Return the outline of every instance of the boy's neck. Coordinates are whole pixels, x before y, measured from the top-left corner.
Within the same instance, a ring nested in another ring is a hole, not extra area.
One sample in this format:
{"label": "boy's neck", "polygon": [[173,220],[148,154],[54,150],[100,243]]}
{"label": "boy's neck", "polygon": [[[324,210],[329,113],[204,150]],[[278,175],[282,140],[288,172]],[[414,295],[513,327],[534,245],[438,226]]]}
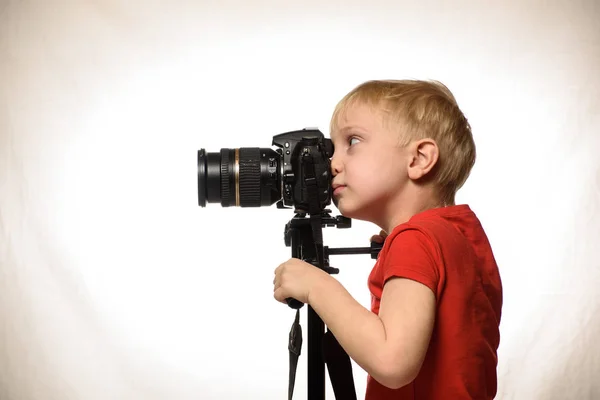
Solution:
{"label": "boy's neck", "polygon": [[454,204],[444,204],[434,191],[430,187],[413,186],[395,199],[391,203],[386,216],[378,225],[382,229],[389,234],[396,226],[406,222],[415,215],[430,209],[453,205]]}

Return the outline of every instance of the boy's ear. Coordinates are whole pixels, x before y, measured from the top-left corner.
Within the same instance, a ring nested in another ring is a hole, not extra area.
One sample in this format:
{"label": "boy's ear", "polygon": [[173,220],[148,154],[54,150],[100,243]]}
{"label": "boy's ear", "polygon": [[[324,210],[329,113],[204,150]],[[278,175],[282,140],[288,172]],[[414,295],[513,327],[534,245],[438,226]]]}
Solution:
{"label": "boy's ear", "polygon": [[426,138],[414,142],[410,147],[410,161],[408,167],[408,174],[410,179],[417,180],[428,174],[435,166],[439,158],[439,149],[434,139]]}

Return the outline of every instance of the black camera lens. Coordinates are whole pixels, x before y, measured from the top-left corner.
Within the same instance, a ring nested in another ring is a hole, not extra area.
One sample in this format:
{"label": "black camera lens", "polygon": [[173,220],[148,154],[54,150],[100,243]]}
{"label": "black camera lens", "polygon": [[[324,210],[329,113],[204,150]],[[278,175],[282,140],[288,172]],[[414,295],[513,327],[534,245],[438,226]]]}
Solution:
{"label": "black camera lens", "polygon": [[222,149],[218,152],[206,152],[204,148],[198,151],[198,202],[200,207],[205,207],[207,203],[216,203],[220,202],[223,207],[235,206],[244,207],[251,207],[270,206],[281,198],[281,154],[269,148],[239,148],[237,149]]}

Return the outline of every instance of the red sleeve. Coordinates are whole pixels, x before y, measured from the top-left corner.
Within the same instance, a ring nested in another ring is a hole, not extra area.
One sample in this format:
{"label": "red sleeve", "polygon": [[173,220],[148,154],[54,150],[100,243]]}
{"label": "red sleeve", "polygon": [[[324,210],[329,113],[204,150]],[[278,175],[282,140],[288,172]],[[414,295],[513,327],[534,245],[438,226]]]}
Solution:
{"label": "red sleeve", "polygon": [[430,238],[420,231],[416,229],[407,229],[394,236],[390,245],[389,251],[383,265],[383,283],[393,277],[397,277],[406,278],[417,281],[425,285],[431,289],[437,297],[437,289],[440,276],[434,256],[435,252],[433,244]]}

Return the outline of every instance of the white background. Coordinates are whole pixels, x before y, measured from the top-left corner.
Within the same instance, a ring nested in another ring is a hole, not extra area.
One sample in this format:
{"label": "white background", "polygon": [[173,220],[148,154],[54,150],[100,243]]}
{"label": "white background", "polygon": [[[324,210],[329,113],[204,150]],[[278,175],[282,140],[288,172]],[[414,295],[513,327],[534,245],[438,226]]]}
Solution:
{"label": "white background", "polygon": [[[600,7],[597,1],[418,2],[405,0],[360,2],[190,1],[5,1],[0,2],[0,400],[132,399],[284,399],[287,395],[288,362],[287,337],[295,312],[272,299],[273,270],[291,254],[282,241],[284,224],[293,216],[290,210],[224,208],[214,203],[203,209],[197,206],[196,153],[199,148],[270,147],[273,135],[305,127],[319,127],[326,135],[333,106],[346,92],[366,79],[436,78],[449,86],[472,125],[478,151],[478,161],[457,202],[470,204],[487,229],[501,270],[505,291],[499,355],[499,399],[600,399],[600,295],[600,169]],[[338,277],[364,306],[370,306],[366,280],[374,261],[367,256],[332,256],[331,263],[342,270]],[[328,246],[365,246],[377,227],[355,220],[351,230],[325,229],[325,241]],[[306,348],[300,361],[295,399],[306,398]],[[364,395],[365,373],[354,366],[358,398]]]}

